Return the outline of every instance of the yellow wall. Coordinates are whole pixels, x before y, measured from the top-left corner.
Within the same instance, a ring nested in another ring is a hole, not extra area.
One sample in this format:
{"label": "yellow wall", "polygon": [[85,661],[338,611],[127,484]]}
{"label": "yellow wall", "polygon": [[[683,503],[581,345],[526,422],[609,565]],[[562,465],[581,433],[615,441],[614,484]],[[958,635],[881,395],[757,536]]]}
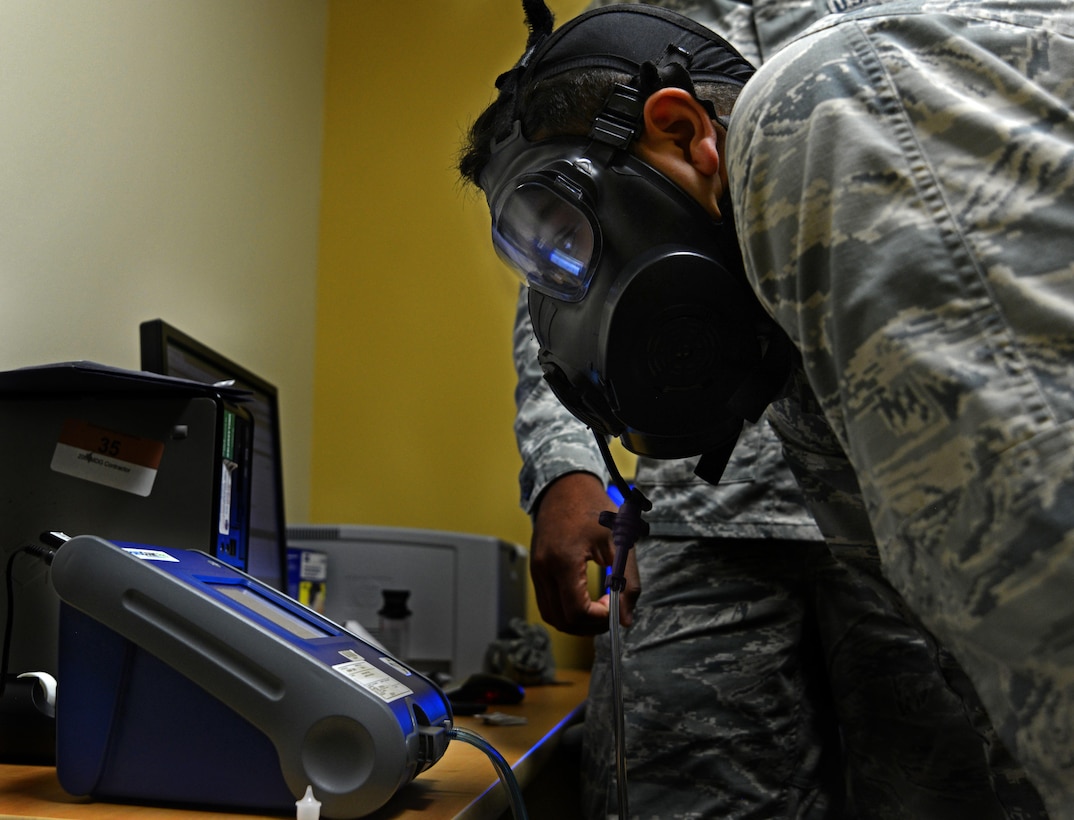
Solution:
{"label": "yellow wall", "polygon": [[[446,0],[408,5],[342,0],[329,3],[323,191],[318,284],[310,515],[317,523],[366,523],[478,532],[528,544],[530,523],[517,506],[518,459],[512,432],[514,378],[509,348],[517,283],[490,250],[484,199],[459,184],[453,165],[464,129],[491,98],[494,78],[520,56],[526,33],[519,2],[512,0]],[[588,642],[554,636],[558,664],[568,666],[587,662]],[[549,4],[563,21],[584,7],[581,0],[563,0]]]}

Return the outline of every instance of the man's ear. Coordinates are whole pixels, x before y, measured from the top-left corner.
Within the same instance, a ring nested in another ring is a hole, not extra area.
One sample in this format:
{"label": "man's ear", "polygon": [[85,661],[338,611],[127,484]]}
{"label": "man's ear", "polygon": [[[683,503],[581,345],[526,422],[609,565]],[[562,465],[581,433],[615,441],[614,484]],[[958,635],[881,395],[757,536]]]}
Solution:
{"label": "man's ear", "polygon": [[701,203],[714,218],[720,219],[719,204],[726,182],[723,175],[718,147],[718,132],[708,113],[689,92],[678,88],[662,88],[653,93],[646,101],[643,112],[644,131],[634,142],[634,152],[640,159],[663,173]]}
{"label": "man's ear", "polygon": [[707,176],[718,173],[720,161],[717,144],[715,127],[706,110],[686,90],[672,87],[657,90],[646,101],[643,112],[644,132],[637,142],[648,150],[669,154],[678,153],[681,160],[694,166],[696,171]]}

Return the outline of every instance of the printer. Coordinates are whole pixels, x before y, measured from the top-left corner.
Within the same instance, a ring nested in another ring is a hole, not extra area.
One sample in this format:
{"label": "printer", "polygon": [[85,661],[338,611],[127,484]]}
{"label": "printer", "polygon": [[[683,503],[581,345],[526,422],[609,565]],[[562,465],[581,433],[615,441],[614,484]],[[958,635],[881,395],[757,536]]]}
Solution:
{"label": "printer", "polygon": [[328,558],[324,614],[339,625],[355,622],[375,639],[382,642],[380,613],[385,607],[385,593],[405,593],[408,640],[404,660],[423,673],[458,679],[482,670],[489,644],[509,633],[511,620],[526,617],[527,563],[524,547],[491,536],[412,528],[359,525],[292,525],[287,528],[288,551],[318,551]]}

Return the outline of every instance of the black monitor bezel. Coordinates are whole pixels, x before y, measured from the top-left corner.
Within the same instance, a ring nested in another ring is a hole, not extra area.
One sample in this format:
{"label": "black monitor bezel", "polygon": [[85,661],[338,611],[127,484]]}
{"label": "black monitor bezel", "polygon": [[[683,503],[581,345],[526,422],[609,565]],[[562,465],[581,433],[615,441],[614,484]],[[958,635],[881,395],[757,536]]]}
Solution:
{"label": "black monitor bezel", "polygon": [[[278,535],[279,577],[278,591],[287,594],[288,567],[282,467],[282,446],[278,392],[275,385],[162,319],[142,321],[139,329],[141,370],[164,375],[177,375],[169,372],[167,353],[169,347],[175,347],[202,360],[225,373],[235,380],[235,387],[254,391],[265,396],[269,404],[272,428],[270,432],[275,450],[275,461],[273,468],[274,491],[277,500],[276,527]],[[270,586],[275,586],[264,579],[258,579]]]}

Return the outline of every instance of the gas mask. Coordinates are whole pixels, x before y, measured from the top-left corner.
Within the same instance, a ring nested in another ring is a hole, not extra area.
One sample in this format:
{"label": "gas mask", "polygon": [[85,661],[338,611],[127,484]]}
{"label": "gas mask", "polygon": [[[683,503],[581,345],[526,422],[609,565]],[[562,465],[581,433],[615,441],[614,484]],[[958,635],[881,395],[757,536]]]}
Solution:
{"label": "gas mask", "polygon": [[693,90],[694,77],[741,84],[754,69],[713,32],[660,8],[633,5],[602,8],[576,18],[535,46],[499,85],[524,84],[579,65],[631,71],[632,81],[616,86],[586,137],[563,137],[529,142],[518,120],[492,145],[492,155],[480,178],[492,216],[493,243],[498,253],[529,285],[529,308],[545,379],[562,404],[596,433],[619,438],[629,451],[656,459],[702,455],[697,472],[711,482],[718,480],[746,419],[756,421],[787,379],[793,353],[788,339],[763,311],[746,282],[728,202],[720,203],[725,220],[717,224],[699,203],[628,149],[640,127],[643,104],[654,87],[671,84]]}

